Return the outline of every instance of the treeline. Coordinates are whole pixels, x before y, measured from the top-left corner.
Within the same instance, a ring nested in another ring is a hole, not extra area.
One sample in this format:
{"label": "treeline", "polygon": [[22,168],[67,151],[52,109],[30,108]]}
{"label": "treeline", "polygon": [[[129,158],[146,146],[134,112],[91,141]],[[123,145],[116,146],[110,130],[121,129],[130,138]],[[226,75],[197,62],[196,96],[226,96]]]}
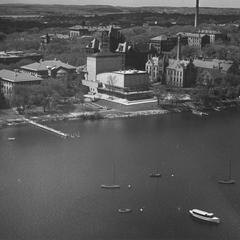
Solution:
{"label": "treeline", "polygon": [[50,111],[54,111],[57,105],[61,102],[65,102],[65,100],[74,97],[78,99],[78,101],[83,102],[84,89],[77,77],[71,76],[71,77],[59,79],[49,79],[45,80],[39,85],[33,85],[29,86],[19,85],[14,87],[14,93],[9,101],[9,106],[14,106],[23,111],[30,108],[34,106],[40,106],[43,108],[43,112]]}

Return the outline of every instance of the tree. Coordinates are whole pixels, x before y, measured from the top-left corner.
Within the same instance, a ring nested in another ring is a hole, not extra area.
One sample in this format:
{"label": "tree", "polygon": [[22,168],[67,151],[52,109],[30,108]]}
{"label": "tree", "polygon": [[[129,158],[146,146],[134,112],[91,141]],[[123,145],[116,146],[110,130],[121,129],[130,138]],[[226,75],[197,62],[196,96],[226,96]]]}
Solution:
{"label": "tree", "polygon": [[157,99],[157,105],[160,106],[160,101],[164,99],[167,93],[166,90],[165,86],[161,85],[156,85],[158,86],[154,86],[153,89],[154,95]]}

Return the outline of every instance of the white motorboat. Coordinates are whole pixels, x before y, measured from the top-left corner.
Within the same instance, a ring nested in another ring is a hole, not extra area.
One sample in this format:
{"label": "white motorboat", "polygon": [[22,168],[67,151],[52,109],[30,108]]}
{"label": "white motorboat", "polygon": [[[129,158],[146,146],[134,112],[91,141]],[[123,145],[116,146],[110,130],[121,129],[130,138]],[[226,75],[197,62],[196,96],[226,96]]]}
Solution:
{"label": "white motorboat", "polygon": [[102,183],[101,188],[108,189],[119,189],[120,187],[120,185],[107,185],[103,184]]}
{"label": "white motorboat", "polygon": [[215,107],[214,110],[216,111],[220,111],[222,109],[219,107]]}
{"label": "white motorboat", "polygon": [[10,141],[14,141],[16,139],[13,137],[9,137],[8,140]]}
{"label": "white motorboat", "polygon": [[192,110],[192,113],[196,115],[203,116],[208,116],[208,113],[199,111],[197,110]]}
{"label": "white motorboat", "polygon": [[122,213],[128,213],[132,212],[132,210],[128,208],[122,208],[117,210],[119,211],[117,212]]}
{"label": "white motorboat", "polygon": [[196,209],[191,209],[193,210],[189,210],[189,212],[193,217],[206,221],[216,223],[220,223],[220,219],[217,217],[215,217],[213,213],[210,213],[202,210]]}

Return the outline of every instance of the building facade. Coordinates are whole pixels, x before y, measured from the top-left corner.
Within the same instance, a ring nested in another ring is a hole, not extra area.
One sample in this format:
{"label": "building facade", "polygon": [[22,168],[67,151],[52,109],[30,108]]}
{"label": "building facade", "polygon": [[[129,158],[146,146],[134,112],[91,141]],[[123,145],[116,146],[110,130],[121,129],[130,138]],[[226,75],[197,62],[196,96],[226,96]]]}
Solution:
{"label": "building facade", "polygon": [[9,70],[2,69],[4,70],[0,70],[0,82],[3,95],[4,93],[5,98],[9,100],[13,96],[14,92],[14,87],[17,86],[23,85],[28,86],[40,84],[43,79],[39,77],[33,76],[30,74],[25,72],[21,72],[17,70],[13,71]]}
{"label": "building facade", "polygon": [[146,63],[145,68],[149,76],[151,82],[162,82],[164,81],[164,77],[165,69],[167,65],[167,63],[164,56],[163,58],[160,57],[156,57],[156,56],[154,57],[150,57]]}
{"label": "building facade", "polygon": [[197,71],[197,70],[192,61],[175,59],[170,59],[169,62],[169,64],[166,69],[166,84],[170,86],[175,87],[185,88],[194,86],[196,81]]}
{"label": "building facade", "polygon": [[97,81],[99,84],[98,88],[98,92],[103,93],[105,93],[109,95],[115,96],[129,100],[133,100],[149,98],[152,97],[152,91],[149,90],[149,80],[148,75],[145,71],[131,70],[127,70],[125,71],[117,71],[111,72],[101,73],[97,75]]}

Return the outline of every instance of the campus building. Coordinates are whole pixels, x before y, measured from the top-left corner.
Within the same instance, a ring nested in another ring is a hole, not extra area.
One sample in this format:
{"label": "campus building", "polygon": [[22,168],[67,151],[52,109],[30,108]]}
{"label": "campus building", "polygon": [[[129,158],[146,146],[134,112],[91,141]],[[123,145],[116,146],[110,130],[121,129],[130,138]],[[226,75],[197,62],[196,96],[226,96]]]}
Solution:
{"label": "campus building", "polygon": [[124,70],[122,71],[117,71],[111,72],[101,73],[97,75],[97,81],[99,85],[98,88],[98,92],[103,93],[107,93],[105,94],[116,96],[120,98],[124,98],[128,100],[133,100],[149,98],[152,96],[152,91],[149,90],[149,79],[148,75],[146,71],[130,70]]}
{"label": "campus building", "polygon": [[55,60],[40,60],[40,62],[37,62],[27,65],[21,67],[21,70],[29,73],[35,76],[38,76],[43,78],[54,77],[52,78],[66,76],[72,74],[74,74],[76,71],[76,67],[65,63],[59,60]]}
{"label": "campus building", "polygon": [[169,59],[169,64],[166,68],[166,84],[173,87],[179,87],[183,88],[187,87],[191,87],[195,85],[197,71],[194,65],[192,60],[182,60],[181,57],[181,35],[179,35],[178,38],[177,59]]}
{"label": "campus building", "polygon": [[127,99],[132,100],[148,98],[151,96],[151,91],[149,91],[149,79],[148,75],[146,71],[130,70],[124,71],[124,59],[122,54],[116,53],[111,53],[108,49],[108,42],[103,40],[104,44],[100,46],[102,47],[100,52],[87,57],[87,67],[86,78],[82,81],[83,85],[88,86],[91,94],[102,93],[109,95]]}
{"label": "campus building", "polygon": [[197,77],[196,82],[198,85],[209,86],[220,84],[225,78],[228,74],[235,75],[239,75],[239,66],[234,63],[231,61],[215,59],[207,59],[209,60],[202,59],[204,60],[195,59],[193,62],[197,69]]}
{"label": "campus building", "polygon": [[0,80],[1,90],[3,93],[6,99],[10,99],[12,96],[14,92],[14,88],[15,86],[26,85],[24,86],[29,85],[27,86],[33,85],[40,84],[43,79],[39,77],[33,76],[31,74],[17,70],[13,71],[4,69],[2,70],[0,70]]}

